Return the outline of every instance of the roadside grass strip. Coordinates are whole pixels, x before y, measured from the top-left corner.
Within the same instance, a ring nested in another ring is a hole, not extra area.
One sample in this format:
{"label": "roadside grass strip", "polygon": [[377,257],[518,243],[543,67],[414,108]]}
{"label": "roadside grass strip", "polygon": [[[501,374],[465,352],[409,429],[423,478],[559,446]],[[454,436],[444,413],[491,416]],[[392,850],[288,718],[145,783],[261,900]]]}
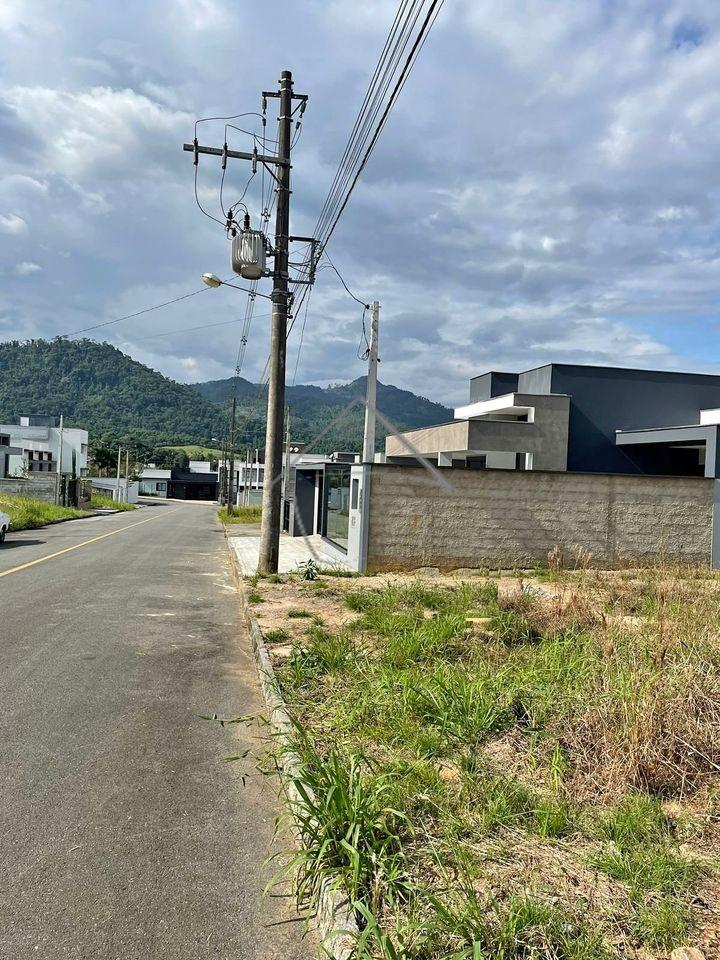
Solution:
{"label": "roadside grass strip", "polygon": [[233,513],[229,513],[226,507],[221,508],[217,511],[219,519],[225,524],[247,524],[260,522],[262,515],[262,507],[259,505],[241,506],[234,508]]}
{"label": "roadside grass strip", "polygon": [[111,496],[107,496],[93,492],[91,500],[92,507],[98,509],[110,509],[122,512],[128,512],[137,509],[135,504],[114,500]]}
{"label": "roadside grass strip", "polygon": [[74,508],[58,506],[35,499],[18,495],[16,496],[3,496],[0,500],[0,510],[8,514],[11,519],[11,530],[16,531],[39,528],[55,522],[85,517],[89,516],[89,512]]}
{"label": "roadside grass strip", "polygon": [[435,582],[412,578],[337,580],[321,589],[291,574],[272,582],[254,577],[249,599],[266,632],[276,677],[292,720],[291,745],[301,765],[293,808],[303,847],[289,856],[285,870],[296,872],[299,900],[313,907],[326,883],[336,884],[349,896],[359,923],[357,957],[417,960],[599,959],[620,956],[666,957],[679,944],[720,948],[717,896],[720,793],[720,580],[707,572],[667,569],[620,574],[554,571],[542,579],[553,584],[553,599],[489,579]]}

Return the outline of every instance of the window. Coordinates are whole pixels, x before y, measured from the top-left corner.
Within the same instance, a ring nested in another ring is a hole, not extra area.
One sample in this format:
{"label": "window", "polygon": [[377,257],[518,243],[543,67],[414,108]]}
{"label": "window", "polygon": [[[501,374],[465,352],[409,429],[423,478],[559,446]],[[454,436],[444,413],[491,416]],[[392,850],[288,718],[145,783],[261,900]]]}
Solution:
{"label": "window", "polygon": [[360,482],[358,478],[353,478],[351,486],[351,509],[356,510],[358,509],[359,501],[359,488]]}
{"label": "window", "polygon": [[54,463],[52,459],[52,453],[49,451],[26,450],[25,454],[28,472],[52,472],[54,468]]}
{"label": "window", "polygon": [[10,446],[10,436],[8,435],[0,435],[0,446]]}

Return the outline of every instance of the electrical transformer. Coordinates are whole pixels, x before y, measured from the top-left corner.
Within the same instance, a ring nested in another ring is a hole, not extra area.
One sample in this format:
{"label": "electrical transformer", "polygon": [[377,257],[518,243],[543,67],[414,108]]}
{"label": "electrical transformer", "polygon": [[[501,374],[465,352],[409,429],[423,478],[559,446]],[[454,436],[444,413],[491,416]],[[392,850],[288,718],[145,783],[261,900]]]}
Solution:
{"label": "electrical transformer", "polygon": [[248,280],[256,280],[264,275],[266,262],[265,239],[262,231],[243,229],[238,231],[232,240],[231,264],[233,271]]}

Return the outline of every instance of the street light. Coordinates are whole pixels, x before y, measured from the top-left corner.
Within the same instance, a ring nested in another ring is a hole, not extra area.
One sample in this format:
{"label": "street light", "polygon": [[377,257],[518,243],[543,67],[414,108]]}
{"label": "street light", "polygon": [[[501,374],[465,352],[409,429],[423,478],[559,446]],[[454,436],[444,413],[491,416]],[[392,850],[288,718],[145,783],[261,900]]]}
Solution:
{"label": "street light", "polygon": [[213,273],[203,273],[201,279],[208,287],[215,288],[222,286],[228,286],[241,291],[257,296],[263,297],[267,299],[272,299],[270,295],[264,294],[252,289],[240,287],[227,281],[222,280]]}

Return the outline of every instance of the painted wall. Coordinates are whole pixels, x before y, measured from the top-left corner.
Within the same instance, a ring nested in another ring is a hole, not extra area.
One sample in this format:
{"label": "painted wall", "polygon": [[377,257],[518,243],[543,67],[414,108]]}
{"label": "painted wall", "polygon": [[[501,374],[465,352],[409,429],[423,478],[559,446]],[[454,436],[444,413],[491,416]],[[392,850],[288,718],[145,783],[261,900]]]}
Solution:
{"label": "painted wall", "polygon": [[[120,492],[119,499],[116,494],[117,488],[117,478],[99,478],[95,477],[91,480],[93,490],[97,491],[102,495],[107,496],[111,496],[115,499],[130,503],[137,503],[138,500],[140,484],[136,481],[129,481],[126,486],[125,478],[121,478],[119,486]],[[143,483],[155,483],[158,481],[143,481]]]}
{"label": "painted wall", "polygon": [[631,473],[669,472],[683,467],[668,460],[666,472],[659,451],[619,448],[615,444],[615,430],[698,424],[700,410],[720,406],[720,376],[558,364],[552,364],[520,374],[518,390],[530,392],[548,392],[570,395],[568,470]]}
{"label": "painted wall", "polygon": [[710,564],[714,481],[704,478],[647,477],[549,472],[499,471],[456,471],[445,474],[453,489],[448,493],[422,467],[373,465],[370,485],[367,566],[370,571],[413,569],[426,566],[450,570],[465,567],[509,567],[547,561],[547,553],[558,545],[571,563],[579,548],[590,553],[594,565],[614,565],[656,562],[662,550],[667,560]]}

